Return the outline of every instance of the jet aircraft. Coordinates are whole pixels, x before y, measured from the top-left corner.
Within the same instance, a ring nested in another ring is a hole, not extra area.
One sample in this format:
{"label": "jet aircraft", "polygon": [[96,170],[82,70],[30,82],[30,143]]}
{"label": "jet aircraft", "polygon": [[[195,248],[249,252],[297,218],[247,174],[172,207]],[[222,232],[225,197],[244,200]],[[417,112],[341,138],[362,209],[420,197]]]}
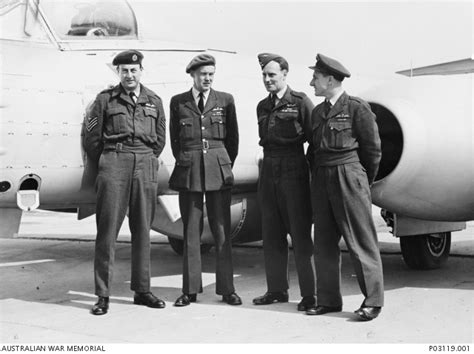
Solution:
{"label": "jet aircraft", "polygon": [[[81,144],[81,132],[85,112],[99,91],[119,81],[110,62],[119,51],[133,48],[145,52],[145,66],[144,83],[160,95],[166,108],[171,97],[190,88],[191,81],[183,72],[188,61],[198,53],[207,51],[216,56],[218,63],[216,82],[218,88],[232,93],[236,99],[241,139],[239,154],[234,167],[235,181],[232,204],[232,237],[234,244],[260,240],[260,218],[256,195],[259,162],[263,156],[258,144],[255,110],[257,99],[263,97],[261,86],[255,92],[245,75],[234,75],[228,68],[237,63],[243,67],[256,67],[255,58],[246,58],[225,50],[214,50],[182,43],[143,40],[140,36],[136,16],[131,6],[125,1],[110,2],[74,0],[59,2],[48,0],[0,0],[2,74],[0,156],[0,207],[1,237],[11,237],[18,233],[22,212],[37,209],[76,212],[79,220],[94,214],[95,206],[94,190],[81,190],[85,156]],[[383,154],[379,172],[372,189],[373,202],[383,209],[383,216],[400,241],[403,257],[411,268],[435,268],[441,266],[449,255],[451,232],[465,228],[465,222],[474,219],[474,185],[473,64],[472,58],[456,63],[445,63],[425,70],[411,69],[382,84],[359,87],[354,93],[368,101],[376,115],[381,137]],[[159,181],[159,201],[152,229],[167,235],[173,250],[182,253],[182,230],[176,193],[168,189],[168,180],[174,166],[169,142],[160,158]],[[206,221],[202,240],[204,252],[212,245],[212,237]],[[310,77],[303,78],[307,86]]]}

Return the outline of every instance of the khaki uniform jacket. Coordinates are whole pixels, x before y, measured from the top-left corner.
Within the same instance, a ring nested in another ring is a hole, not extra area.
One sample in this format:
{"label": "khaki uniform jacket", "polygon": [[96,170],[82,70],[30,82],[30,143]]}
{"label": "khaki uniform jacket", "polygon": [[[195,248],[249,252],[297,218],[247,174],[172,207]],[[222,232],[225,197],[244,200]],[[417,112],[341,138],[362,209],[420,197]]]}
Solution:
{"label": "khaki uniform jacket", "polygon": [[227,93],[216,91],[211,89],[203,113],[200,112],[196,104],[191,90],[175,96],[170,100],[170,135],[172,151],[176,160],[175,167],[169,181],[170,188],[179,191],[195,191],[199,192],[219,190],[229,188],[233,185],[234,177],[231,170],[238,153],[239,136],[235,105],[233,96]]}
{"label": "khaki uniform jacket", "polygon": [[355,162],[360,162],[366,171],[369,183],[372,184],[376,176],[381,158],[381,142],[378,131],[375,114],[372,112],[368,103],[359,98],[351,96],[344,92],[330,110],[326,116],[324,112],[324,103],[319,104],[313,111],[312,117],[314,155],[315,167],[320,166],[332,166]]}
{"label": "khaki uniform jacket", "polygon": [[294,146],[301,145],[307,141],[311,143],[312,138],[311,119],[311,115],[314,105],[305,93],[294,91],[288,86],[286,91],[282,98],[277,105],[273,108],[269,95],[257,104],[257,113],[260,139],[259,144],[265,148],[277,146]]}
{"label": "khaki uniform jacket", "polygon": [[94,186],[97,175],[97,168],[99,159],[104,149],[115,149],[115,144],[123,143],[123,151],[137,152],[139,153],[152,152],[158,157],[164,148],[166,139],[166,124],[162,101],[154,92],[142,85],[140,89],[140,94],[135,104],[120,84],[112,88],[107,89],[99,93],[86,115],[82,131],[82,144],[86,153],[85,160],[85,169],[82,181],[82,188],[90,188]]}

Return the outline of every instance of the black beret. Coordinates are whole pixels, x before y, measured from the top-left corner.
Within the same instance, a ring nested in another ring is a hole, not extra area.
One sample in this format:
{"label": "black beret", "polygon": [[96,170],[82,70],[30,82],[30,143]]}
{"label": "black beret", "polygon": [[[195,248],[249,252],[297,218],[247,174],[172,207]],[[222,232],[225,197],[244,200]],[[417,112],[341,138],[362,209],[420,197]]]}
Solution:
{"label": "black beret", "polygon": [[[286,68],[284,69],[287,69],[288,65],[287,60],[280,56],[280,55],[269,53],[262,53],[258,55],[258,60],[260,65],[262,69],[271,61],[279,60],[276,62],[281,63],[286,63]],[[282,67],[282,64],[279,65]]]}
{"label": "black beret", "polygon": [[129,64],[137,64],[141,65],[142,60],[143,58],[143,54],[136,50],[127,50],[117,54],[113,60],[112,65]]}
{"label": "black beret", "polygon": [[337,60],[333,59],[321,54],[317,54],[316,59],[317,60],[315,65],[309,67],[309,68],[322,73],[333,75],[337,80],[342,81],[346,77],[350,77],[351,75],[349,71],[339,62]]}
{"label": "black beret", "polygon": [[186,68],[186,73],[189,73],[194,70],[202,66],[209,65],[215,66],[216,62],[215,58],[211,55],[207,54],[200,54],[192,59]]}

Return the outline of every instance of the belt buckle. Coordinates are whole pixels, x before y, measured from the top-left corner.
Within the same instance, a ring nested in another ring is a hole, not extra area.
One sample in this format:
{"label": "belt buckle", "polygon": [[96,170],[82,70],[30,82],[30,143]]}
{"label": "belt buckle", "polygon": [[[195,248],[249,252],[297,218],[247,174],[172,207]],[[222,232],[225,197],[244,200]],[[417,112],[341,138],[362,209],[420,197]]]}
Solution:
{"label": "belt buckle", "polygon": [[117,151],[121,151],[123,148],[123,144],[121,143],[116,143],[116,149]]}
{"label": "belt buckle", "polygon": [[209,142],[207,140],[203,139],[202,142],[203,146],[203,150],[208,150],[209,148]]}

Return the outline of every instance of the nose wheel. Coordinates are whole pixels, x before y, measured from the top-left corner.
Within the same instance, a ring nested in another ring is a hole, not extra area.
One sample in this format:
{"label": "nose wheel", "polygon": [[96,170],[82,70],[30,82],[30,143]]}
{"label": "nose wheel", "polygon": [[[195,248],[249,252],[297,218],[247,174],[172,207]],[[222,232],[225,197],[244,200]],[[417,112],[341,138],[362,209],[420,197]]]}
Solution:
{"label": "nose wheel", "polygon": [[405,262],[410,268],[417,269],[436,269],[441,267],[447,260],[449,255],[451,242],[451,232],[444,232],[442,233],[435,233],[423,235],[400,237],[400,244],[403,257]]}

